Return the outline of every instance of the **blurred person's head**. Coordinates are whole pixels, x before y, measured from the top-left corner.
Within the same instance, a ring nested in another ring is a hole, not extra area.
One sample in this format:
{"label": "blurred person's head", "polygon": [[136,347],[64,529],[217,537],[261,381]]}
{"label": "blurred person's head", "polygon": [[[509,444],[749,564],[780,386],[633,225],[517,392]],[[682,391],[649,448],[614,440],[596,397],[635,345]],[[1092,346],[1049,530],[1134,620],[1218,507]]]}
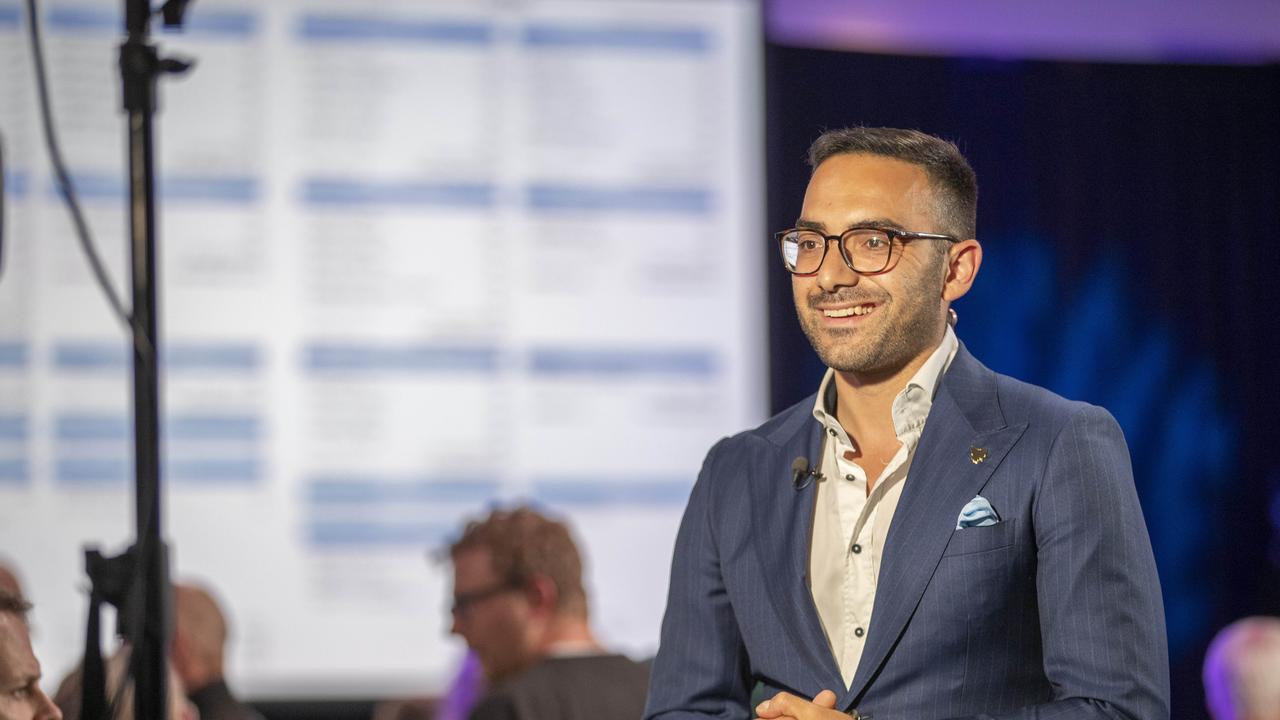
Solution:
{"label": "blurred person's head", "polygon": [[[104,662],[106,694],[106,699],[112,710],[111,717],[115,720],[132,720],[134,716],[134,681],[128,676],[131,648],[124,644]],[[83,691],[83,663],[80,663],[63,679],[54,695],[54,700],[62,712],[63,720],[80,720]],[[170,662],[168,669],[168,682],[165,720],[198,720],[198,714],[185,697],[185,688]]]}
{"label": "blurred person's head", "polygon": [[228,633],[227,621],[217,601],[209,590],[190,584],[175,584],[173,590],[175,624],[171,647],[173,664],[189,693],[194,693],[214,682],[222,680],[224,672],[224,656]]}
{"label": "blurred person's head", "polygon": [[1206,653],[1203,676],[1207,703],[1213,720],[1280,720],[1280,618],[1250,617],[1233,623],[1218,633]]}
{"label": "blurred person's head", "polygon": [[63,715],[40,687],[41,669],[32,649],[26,618],[30,605],[19,595],[4,589],[0,589],[0,720],[11,720],[60,719]]}
{"label": "blurred person's head", "polygon": [[582,579],[582,561],[567,526],[524,506],[510,510],[496,510],[484,519],[468,523],[459,539],[448,548],[454,569],[453,632],[464,637],[489,678],[496,681],[525,669],[543,657],[549,644],[570,639],[593,643],[587,625],[587,601]]}
{"label": "blurred person's head", "polygon": [[26,597],[16,571],[13,567],[0,560],[0,592],[5,592],[13,596],[20,598]]}

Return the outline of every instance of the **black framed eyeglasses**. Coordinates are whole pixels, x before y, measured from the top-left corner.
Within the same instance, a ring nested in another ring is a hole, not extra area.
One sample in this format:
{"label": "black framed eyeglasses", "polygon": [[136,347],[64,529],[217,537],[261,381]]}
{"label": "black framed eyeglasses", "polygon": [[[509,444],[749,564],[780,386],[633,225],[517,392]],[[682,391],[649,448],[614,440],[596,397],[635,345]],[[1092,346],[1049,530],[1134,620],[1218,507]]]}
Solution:
{"label": "black framed eyeglasses", "polygon": [[450,611],[455,616],[460,615],[466,612],[469,608],[482,601],[506,592],[518,590],[521,586],[518,582],[508,581],[489,588],[462,593],[455,593]]}
{"label": "black framed eyeglasses", "polygon": [[874,274],[884,272],[907,242],[914,240],[943,240],[953,243],[960,242],[959,238],[943,234],[911,232],[893,228],[875,227],[854,227],[838,235],[825,235],[818,230],[803,228],[792,228],[775,233],[784,264],[791,274],[810,275],[818,272],[824,260],[830,242],[837,242],[842,260],[852,271],[863,274]]}

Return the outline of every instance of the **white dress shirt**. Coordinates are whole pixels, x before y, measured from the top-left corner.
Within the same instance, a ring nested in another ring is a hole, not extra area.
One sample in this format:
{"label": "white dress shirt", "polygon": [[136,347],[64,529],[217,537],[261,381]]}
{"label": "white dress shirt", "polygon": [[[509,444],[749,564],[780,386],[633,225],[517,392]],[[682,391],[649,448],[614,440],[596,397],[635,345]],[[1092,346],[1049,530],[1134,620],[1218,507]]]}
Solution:
{"label": "white dress shirt", "polygon": [[847,688],[856,673],[872,618],[880,562],[887,534],[940,380],[954,357],[959,344],[949,324],[940,344],[892,402],[892,418],[900,447],[879,475],[868,494],[867,474],[854,460],[857,448],[835,417],[837,394],[834,371],[829,369],[822,382],[812,415],[825,426],[821,468],[823,478],[818,483],[809,565],[809,586],[825,633]]}

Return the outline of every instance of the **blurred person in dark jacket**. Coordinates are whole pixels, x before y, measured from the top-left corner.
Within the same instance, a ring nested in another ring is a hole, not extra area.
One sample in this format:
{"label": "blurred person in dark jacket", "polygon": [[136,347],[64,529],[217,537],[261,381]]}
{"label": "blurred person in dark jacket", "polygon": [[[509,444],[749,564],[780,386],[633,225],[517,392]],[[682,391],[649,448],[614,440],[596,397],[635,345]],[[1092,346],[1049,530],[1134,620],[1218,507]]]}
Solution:
{"label": "blurred person in dark jacket", "polygon": [[582,561],[566,525],[525,507],[495,511],[484,519],[470,522],[449,550],[454,570],[453,632],[462,636],[477,656],[491,686],[471,712],[471,720],[598,720],[602,718],[638,718],[643,710],[648,680],[648,667],[621,655],[607,652],[596,639],[588,624],[588,603],[582,580]]}
{"label": "blurred person in dark jacket", "polygon": [[175,584],[173,597],[175,622],[171,648],[172,662],[186,689],[188,697],[198,710],[201,720],[262,720],[262,716],[236,698],[229,689],[224,677],[225,652],[228,636],[228,625],[223,611],[209,590],[192,584]]}

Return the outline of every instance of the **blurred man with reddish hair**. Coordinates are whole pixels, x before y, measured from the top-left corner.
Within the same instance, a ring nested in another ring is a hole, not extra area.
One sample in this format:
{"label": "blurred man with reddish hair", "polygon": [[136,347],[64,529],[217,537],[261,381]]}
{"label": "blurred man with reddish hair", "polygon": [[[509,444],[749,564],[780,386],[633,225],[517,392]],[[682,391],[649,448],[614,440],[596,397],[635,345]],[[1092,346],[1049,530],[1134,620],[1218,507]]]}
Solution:
{"label": "blurred man with reddish hair", "polygon": [[471,713],[472,720],[567,720],[639,716],[643,709],[648,679],[647,667],[621,655],[606,653],[589,628],[587,597],[583,586],[581,558],[566,526],[523,506],[509,511],[499,510],[466,526],[461,537],[449,548],[454,570],[453,632],[462,636],[477,656],[492,686]]}

